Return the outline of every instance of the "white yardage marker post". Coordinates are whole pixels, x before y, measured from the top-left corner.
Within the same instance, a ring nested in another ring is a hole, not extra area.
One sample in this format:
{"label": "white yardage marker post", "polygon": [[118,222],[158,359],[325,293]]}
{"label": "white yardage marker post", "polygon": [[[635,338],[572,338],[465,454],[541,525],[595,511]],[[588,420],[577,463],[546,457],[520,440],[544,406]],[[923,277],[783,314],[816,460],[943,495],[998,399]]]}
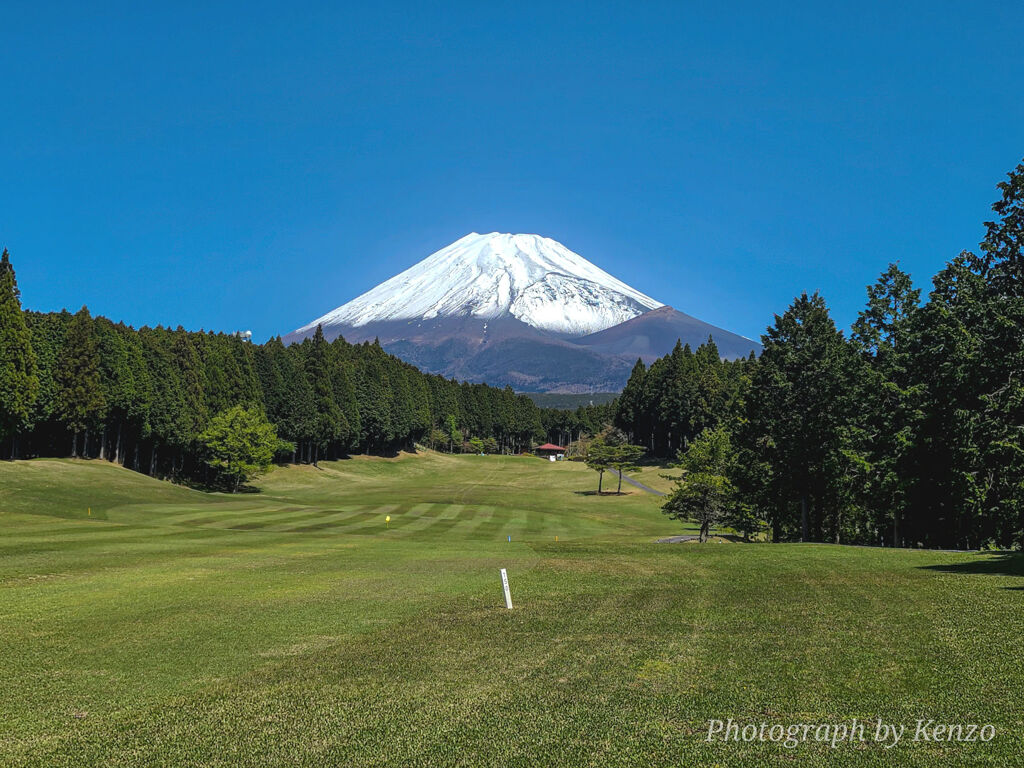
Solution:
{"label": "white yardage marker post", "polygon": [[506,569],[502,568],[500,570],[506,606],[507,609],[512,610],[512,604],[508,579],[508,578]]}

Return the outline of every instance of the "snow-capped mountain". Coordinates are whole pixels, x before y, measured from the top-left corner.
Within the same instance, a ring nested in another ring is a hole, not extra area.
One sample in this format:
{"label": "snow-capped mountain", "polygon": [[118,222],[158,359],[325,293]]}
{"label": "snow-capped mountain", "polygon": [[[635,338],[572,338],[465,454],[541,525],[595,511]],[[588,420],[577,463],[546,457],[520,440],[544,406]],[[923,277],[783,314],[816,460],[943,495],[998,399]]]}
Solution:
{"label": "snow-capped mountain", "polygon": [[637,291],[552,239],[530,234],[471,233],[369,291],[284,337],[285,343],[300,342],[321,326],[328,341],[340,336],[353,344],[379,340],[384,349],[425,371],[468,381],[481,381],[498,386],[509,385],[520,391],[600,392],[621,390],[638,356],[649,362],[671,351],[678,338],[695,348],[713,337],[723,357],[734,358],[760,349],[757,343],[677,311]]}
{"label": "snow-capped mountain", "polygon": [[401,320],[429,320],[446,317],[474,317],[488,320],[511,316],[534,328],[569,336],[581,336],[597,332],[663,305],[620,281],[556,241],[534,234],[471,233],[358,297],[295,331],[298,335],[315,329],[317,325],[360,327],[373,323]]}

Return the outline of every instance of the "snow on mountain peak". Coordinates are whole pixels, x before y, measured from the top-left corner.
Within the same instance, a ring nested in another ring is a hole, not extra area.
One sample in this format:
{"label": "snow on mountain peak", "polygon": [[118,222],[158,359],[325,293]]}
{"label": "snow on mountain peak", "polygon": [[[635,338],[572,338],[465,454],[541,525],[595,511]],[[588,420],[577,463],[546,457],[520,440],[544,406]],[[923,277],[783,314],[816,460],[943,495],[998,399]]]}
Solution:
{"label": "snow on mountain peak", "polygon": [[535,234],[473,233],[465,236],[367,292],[298,330],[297,334],[315,328],[319,323],[326,327],[344,325],[357,327],[373,322],[456,316],[472,316],[487,319],[510,315],[533,327],[569,335],[585,335],[613,326],[663,304],[626,285],[556,241]]}

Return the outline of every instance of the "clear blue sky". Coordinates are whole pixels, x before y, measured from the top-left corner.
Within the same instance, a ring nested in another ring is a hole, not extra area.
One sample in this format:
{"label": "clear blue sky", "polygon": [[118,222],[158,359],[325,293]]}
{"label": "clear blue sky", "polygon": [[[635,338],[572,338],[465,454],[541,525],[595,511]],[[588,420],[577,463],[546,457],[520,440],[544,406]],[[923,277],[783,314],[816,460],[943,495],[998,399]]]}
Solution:
{"label": "clear blue sky", "polygon": [[556,239],[642,291],[695,316],[755,338],[799,291],[821,289],[844,327],[854,319],[868,283],[897,258],[921,285],[960,249],[977,247],[999,181],[1024,155],[1024,11],[1019,3],[494,3],[52,3],[0,1],[0,243],[10,248],[27,307],[40,310],[81,307],[127,322],[225,330],[252,329],[259,340],[294,328],[353,297],[469,231],[537,232]]}

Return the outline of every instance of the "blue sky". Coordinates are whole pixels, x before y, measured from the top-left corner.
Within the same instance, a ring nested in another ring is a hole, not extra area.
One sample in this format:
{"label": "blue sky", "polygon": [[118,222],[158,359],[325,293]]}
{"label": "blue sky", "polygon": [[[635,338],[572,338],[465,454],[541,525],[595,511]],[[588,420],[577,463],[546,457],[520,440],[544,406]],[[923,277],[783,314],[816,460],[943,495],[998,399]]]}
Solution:
{"label": "blue sky", "polygon": [[755,338],[800,291],[822,290],[841,325],[850,324],[864,300],[864,286],[895,259],[923,285],[948,258],[980,241],[998,181],[1024,156],[1024,9],[1017,3],[416,3],[191,3],[21,4],[0,0],[4,63],[0,83],[0,243],[10,248],[26,306],[40,311],[80,307],[137,325],[158,323],[221,330],[252,329],[258,340],[291,330],[353,297],[470,231],[534,232],[553,237],[636,288],[705,320]]}

